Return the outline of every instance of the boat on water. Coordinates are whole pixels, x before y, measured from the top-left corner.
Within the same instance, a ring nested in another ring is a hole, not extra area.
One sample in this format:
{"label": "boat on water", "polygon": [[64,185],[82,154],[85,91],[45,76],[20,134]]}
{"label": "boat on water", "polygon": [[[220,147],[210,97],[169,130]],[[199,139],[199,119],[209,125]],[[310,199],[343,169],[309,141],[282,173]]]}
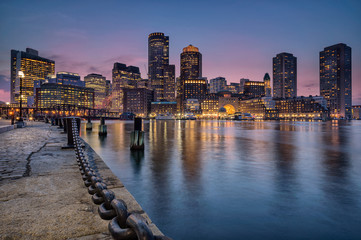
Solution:
{"label": "boat on water", "polygon": [[254,117],[249,113],[235,113],[234,118],[234,120],[254,120]]}
{"label": "boat on water", "polygon": [[170,114],[160,114],[156,116],[155,119],[158,120],[174,120],[176,119],[174,115]]}

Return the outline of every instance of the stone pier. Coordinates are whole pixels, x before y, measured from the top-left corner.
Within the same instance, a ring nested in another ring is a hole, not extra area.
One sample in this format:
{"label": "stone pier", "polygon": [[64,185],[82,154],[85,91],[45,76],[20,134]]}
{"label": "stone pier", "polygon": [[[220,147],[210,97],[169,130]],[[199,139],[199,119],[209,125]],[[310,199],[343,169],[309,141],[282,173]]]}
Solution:
{"label": "stone pier", "polygon": [[[67,142],[66,135],[56,126],[39,122],[28,122],[26,128],[16,129],[0,134],[0,239],[111,239],[107,226],[109,221],[101,219],[97,212],[97,206],[93,203],[81,178],[73,149],[61,149]],[[100,174],[108,186],[115,194],[116,198],[123,199],[127,204],[129,212],[136,212],[146,218],[150,228],[155,235],[163,235],[152,222],[133,197],[94,151],[86,143],[85,152],[88,157],[94,159]]]}

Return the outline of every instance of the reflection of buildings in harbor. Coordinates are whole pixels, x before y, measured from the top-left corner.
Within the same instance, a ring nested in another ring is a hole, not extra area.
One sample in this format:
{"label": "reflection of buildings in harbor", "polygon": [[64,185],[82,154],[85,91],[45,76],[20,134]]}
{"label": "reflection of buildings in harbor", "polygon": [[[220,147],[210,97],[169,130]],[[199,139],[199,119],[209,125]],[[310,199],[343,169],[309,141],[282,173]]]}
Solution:
{"label": "reflection of buildings in harbor", "polygon": [[[275,161],[277,169],[276,180],[279,184],[278,187],[283,188],[287,188],[288,191],[296,190],[292,184],[295,184],[296,175],[294,163],[295,159],[295,151],[297,150],[294,144],[296,135],[295,135],[294,131],[296,131],[296,126],[289,124],[281,124],[276,124],[274,133],[275,149]],[[284,192],[282,189],[280,192]]]}
{"label": "reflection of buildings in harbor", "polygon": [[202,150],[201,152],[203,142],[201,139],[201,132],[197,130],[199,122],[195,121],[186,121],[185,125],[186,123],[184,134],[182,134],[182,140],[181,138],[183,148],[182,148],[180,153],[183,170],[184,178],[188,184],[197,184],[200,178],[200,174],[202,171],[202,164],[201,166],[202,158]]}
{"label": "reflection of buildings in harbor", "polygon": [[[324,177],[326,180],[321,182],[326,183],[321,187],[326,195],[328,200],[332,200],[339,204],[347,206],[356,200],[351,198],[355,195],[350,191],[356,187],[350,186],[354,184],[350,180],[349,171],[350,165],[349,160],[350,162],[349,150],[345,147],[350,145],[348,143],[349,139],[348,134],[349,128],[333,128],[334,124],[338,123],[338,121],[332,121],[332,131],[329,131],[330,124],[323,125],[324,130],[323,131],[322,139],[324,148],[322,160]],[[347,201],[344,201],[346,197]]]}

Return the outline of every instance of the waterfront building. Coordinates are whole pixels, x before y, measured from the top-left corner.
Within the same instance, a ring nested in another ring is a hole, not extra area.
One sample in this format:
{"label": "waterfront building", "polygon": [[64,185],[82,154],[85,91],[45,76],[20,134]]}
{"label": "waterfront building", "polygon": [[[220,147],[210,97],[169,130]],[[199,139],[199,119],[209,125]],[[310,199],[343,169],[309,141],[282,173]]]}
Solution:
{"label": "waterfront building", "polygon": [[273,59],[273,97],[278,98],[289,98],[297,96],[297,58],[292,55],[294,54],[286,53],[281,53],[276,55]]}
{"label": "waterfront building", "polygon": [[253,81],[248,81],[244,83],[244,89],[243,94],[244,94],[246,98],[257,98],[265,96],[265,82]]}
{"label": "waterfront building", "polygon": [[139,117],[147,117],[150,113],[151,107],[151,103],[154,99],[154,91],[146,88],[124,88],[123,91],[123,96],[124,112],[132,113]]}
{"label": "waterfront building", "polygon": [[166,68],[169,64],[169,36],[165,36],[164,33],[157,32],[149,34],[148,39],[148,78],[155,92],[155,101],[164,100],[164,75],[166,71]]}
{"label": "waterfront building", "polygon": [[305,97],[301,96],[299,97],[283,99],[279,99],[275,100],[276,104],[276,109],[278,109],[280,119],[326,119],[328,116],[327,102],[325,98],[321,96],[313,96]]}
{"label": "waterfront building", "polygon": [[176,100],[176,92],[175,85],[176,87],[175,80],[175,65],[166,65],[164,68],[164,100],[167,101],[171,102]]}
{"label": "waterfront building", "polygon": [[117,112],[123,112],[123,89],[126,88],[135,88],[141,80],[141,77],[140,72],[138,67],[130,66],[126,66],[126,64],[115,62],[112,71],[112,94],[111,98],[112,104],[112,111]]}
{"label": "waterfront building", "polygon": [[241,100],[239,103],[239,112],[244,113],[248,113],[252,115],[255,119],[277,119],[278,116],[277,111],[275,105],[275,101],[270,97],[264,97],[260,98],[256,98],[245,100]]}
{"label": "waterfront building", "polygon": [[39,109],[48,108],[65,107],[70,110],[76,108],[85,108],[90,109],[94,108],[94,89],[90,88],[81,87],[72,85],[66,85],[54,83],[43,83],[40,87],[36,89],[36,108]]}
{"label": "waterfront building", "polygon": [[241,78],[240,80],[240,84],[239,93],[243,94],[244,92],[244,86],[246,82],[251,81],[249,79]]}
{"label": "waterfront building", "polygon": [[[55,74],[55,62],[51,60],[38,56],[38,51],[30,48],[26,48],[26,52],[15,50],[11,50],[10,69],[11,76],[10,83],[10,95],[12,103],[19,102],[20,92],[20,86],[22,91],[22,103],[27,104],[28,97],[34,98],[35,94],[34,89],[34,81],[40,80],[44,80],[50,74]],[[17,75],[20,70],[24,73],[24,77],[20,80]]]}
{"label": "waterfront building", "polygon": [[152,102],[151,105],[151,113],[154,115],[167,114],[171,114],[175,115],[177,112],[177,102],[164,102],[158,101],[156,102]]}
{"label": "waterfront building", "polygon": [[330,116],[334,118],[346,118],[350,119],[352,116],[352,84],[351,61],[352,61],[351,54],[351,48],[345,44],[341,43],[324,48],[324,50],[320,52],[320,95],[324,97],[327,101],[327,105],[330,111]]}
{"label": "waterfront building", "polygon": [[201,79],[187,79],[189,80],[184,80],[183,85],[183,100],[190,99],[196,99],[201,100],[205,99],[205,98],[207,94],[207,80]]}
{"label": "waterfront building", "polygon": [[187,99],[185,102],[185,111],[186,113],[201,114],[201,112],[200,103],[198,99]]}
{"label": "waterfront building", "polygon": [[352,106],[352,117],[353,119],[357,119],[360,120],[361,118],[361,105],[356,105]]}
{"label": "waterfront building", "polygon": [[210,79],[210,93],[218,93],[218,92],[226,90],[227,81],[226,80],[224,77],[218,77],[216,78]]}
{"label": "waterfront building", "polygon": [[104,103],[106,96],[106,78],[103,76],[99,74],[92,73],[84,77],[85,87],[88,88],[93,88],[94,90],[94,104],[95,104],[94,108],[98,109],[102,109],[105,108],[105,101]]}
{"label": "waterfront building", "polygon": [[270,77],[268,73],[266,73],[263,79],[264,83],[264,88],[265,96],[268,97],[272,97],[271,81]]}
{"label": "waterfront building", "polygon": [[222,92],[218,92],[219,98],[219,105],[218,103],[219,109],[223,107],[224,108],[226,109],[226,113],[229,114],[234,114],[239,108],[239,98],[236,94],[236,96],[230,92],[228,91],[220,91]]}
{"label": "waterfront building", "polygon": [[219,95],[215,94],[216,93],[211,93],[206,96],[200,104],[201,109],[204,116],[207,117],[214,117],[217,115],[219,108]]}

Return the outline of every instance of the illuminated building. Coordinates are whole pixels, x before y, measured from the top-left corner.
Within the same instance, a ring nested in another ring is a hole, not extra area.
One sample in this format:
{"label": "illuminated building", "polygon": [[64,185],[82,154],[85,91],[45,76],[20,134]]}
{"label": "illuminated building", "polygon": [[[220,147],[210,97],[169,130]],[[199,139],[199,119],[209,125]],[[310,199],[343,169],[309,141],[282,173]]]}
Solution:
{"label": "illuminated building", "polygon": [[55,62],[51,60],[38,56],[38,51],[27,47],[26,52],[14,50],[11,50],[11,60],[10,64],[11,72],[11,84],[10,88],[11,94],[11,102],[19,102],[20,82],[17,73],[21,70],[25,76],[22,80],[22,103],[27,105],[27,97],[35,97],[34,88],[34,81],[39,80],[44,80],[50,74],[55,74]]}
{"label": "illuminated building", "polygon": [[196,114],[200,114],[201,112],[200,104],[198,99],[187,99],[185,102],[185,110],[186,112],[190,112]]}
{"label": "illuminated building", "polygon": [[304,97],[299,97],[284,99],[275,100],[276,104],[276,109],[278,110],[280,119],[326,119],[328,116],[327,102],[324,97],[320,96],[314,96]]}
{"label": "illuminated building", "polygon": [[239,94],[240,92],[240,83],[230,83],[230,85],[227,85],[226,90],[227,90],[234,94]]}
{"label": "illuminated building", "polygon": [[361,105],[356,105],[352,106],[352,118],[355,119],[359,119],[357,120],[361,119]]}
{"label": "illuminated building", "polygon": [[80,80],[80,75],[76,73],[66,72],[57,72],[56,77],[56,81],[58,84],[71,85],[83,87],[85,87],[85,82]]}
{"label": "illuminated building", "polygon": [[124,112],[127,112],[135,114],[136,116],[143,117],[147,117],[150,112],[151,108],[151,103],[154,99],[154,95],[153,91],[146,88],[124,88],[123,91],[123,96]]}
{"label": "illuminated building", "polygon": [[164,68],[164,94],[163,96],[165,101],[171,101],[169,102],[175,101],[176,98],[175,93],[176,89],[175,88],[175,65],[166,65]]}
{"label": "illuminated building", "polygon": [[229,114],[234,114],[239,108],[239,97],[232,94],[231,92],[227,91],[220,91],[222,92],[218,92],[219,97],[219,101],[218,106],[219,108],[223,108],[222,107],[226,109],[226,113]]}
{"label": "illuminated building", "polygon": [[270,77],[268,73],[266,73],[263,79],[264,83],[264,88],[265,96],[268,97],[272,97],[271,86],[271,81]]}
{"label": "illuminated building", "polygon": [[155,92],[155,99],[156,101],[160,100],[164,100],[164,79],[165,69],[169,64],[169,36],[164,36],[164,33],[156,32],[148,35],[148,78]]}
{"label": "illuminated building", "polygon": [[287,53],[281,53],[276,55],[273,59],[273,97],[278,98],[289,98],[297,96],[297,58],[292,55],[293,54]]}
{"label": "illuminated building", "polygon": [[182,80],[197,79],[202,78],[202,54],[200,53],[198,48],[191,45],[188,46],[184,48],[183,47],[183,51],[180,56],[181,66],[180,72],[180,76]]}
{"label": "illuminated building", "polygon": [[111,95],[112,91],[112,84],[110,80],[106,80],[106,97],[109,97]]}
{"label": "illuminated building", "polygon": [[137,84],[137,88],[145,88],[152,89],[151,86],[151,85],[148,79],[142,79],[138,81]]}
{"label": "illuminated building", "polygon": [[240,87],[239,91],[242,95],[244,92],[244,86],[246,82],[251,81],[249,79],[241,78],[240,81]]}
{"label": "illuminated building", "polygon": [[152,102],[151,105],[151,113],[156,115],[163,114],[176,114],[177,112],[177,102],[162,102],[158,101],[156,102]]}
{"label": "illuminated building", "polygon": [[183,98],[184,100],[189,99],[195,99],[202,100],[206,97],[207,91],[207,81],[203,79],[196,79],[192,80],[190,79],[188,80],[184,80],[183,85]]}
{"label": "illuminated building", "polygon": [[54,83],[46,83],[39,86],[41,87],[36,89],[36,108],[40,109],[45,108],[54,108],[58,106],[69,106],[69,109],[74,108],[94,108],[94,89],[90,88],[81,87],[72,85],[65,85]]}
{"label": "illuminated building", "polygon": [[265,82],[252,81],[248,81],[244,83],[244,89],[243,93],[246,97],[247,98],[257,98],[265,96]]}
{"label": "illuminated building", "polygon": [[112,104],[112,111],[117,112],[123,112],[123,88],[135,88],[141,80],[140,72],[138,67],[130,66],[127,67],[125,64],[115,62],[112,71],[112,94],[111,98]]}
{"label": "illuminated building", "polygon": [[263,97],[261,98],[256,98],[245,100],[240,101],[239,104],[239,112],[244,113],[249,113],[256,119],[277,119],[278,116],[277,111],[275,107],[275,101],[270,97]]}
{"label": "illuminated building", "polygon": [[210,93],[218,93],[218,92],[226,90],[227,81],[226,80],[224,77],[216,77],[218,78],[210,79]]}
{"label": "illuminated building", "polygon": [[103,103],[106,97],[106,78],[103,76],[99,74],[97,74],[91,73],[93,74],[88,74],[88,75],[84,77],[85,87],[94,89],[94,98],[95,107],[93,108],[100,109],[101,109],[105,107],[105,103],[104,105]]}
{"label": "illuminated building", "polygon": [[340,43],[323,49],[325,50],[320,52],[320,95],[324,97],[327,101],[327,105],[330,111],[330,116],[338,118],[346,118],[350,119],[352,116],[352,90],[351,57],[351,48],[345,44]]}
{"label": "illuminated building", "polygon": [[207,95],[200,104],[203,115],[208,116],[217,114],[219,109],[219,95],[213,93]]}

